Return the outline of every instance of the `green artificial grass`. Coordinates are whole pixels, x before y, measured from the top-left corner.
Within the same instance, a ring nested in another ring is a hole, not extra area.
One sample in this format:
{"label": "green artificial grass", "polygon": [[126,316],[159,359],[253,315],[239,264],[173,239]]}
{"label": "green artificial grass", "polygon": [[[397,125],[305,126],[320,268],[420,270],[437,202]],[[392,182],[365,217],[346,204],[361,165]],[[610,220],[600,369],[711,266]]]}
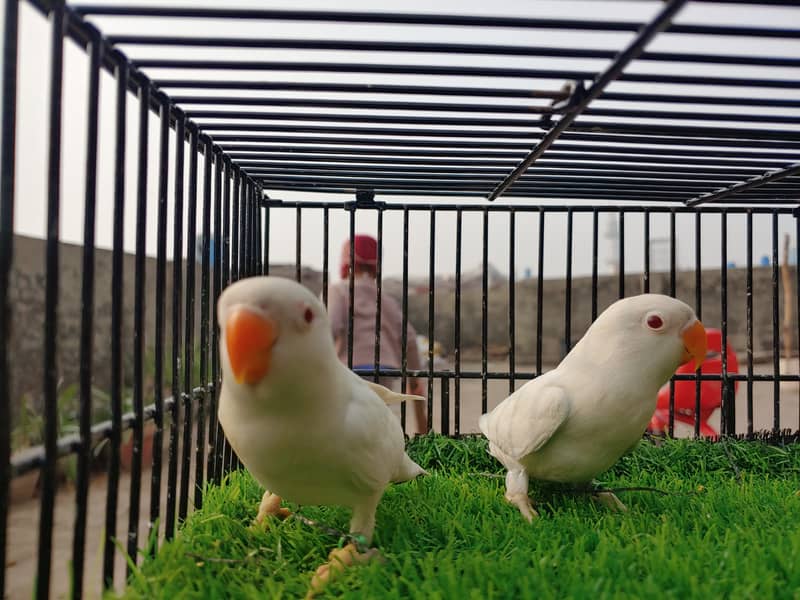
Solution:
{"label": "green artificial grass", "polygon": [[[756,442],[708,442],[669,440],[657,447],[646,441],[599,479],[609,488],[651,486],[669,494],[644,491],[618,492],[630,512],[614,513],[566,487],[533,483],[530,491],[542,516],[529,525],[503,497],[504,479],[486,475],[503,471],[486,452],[486,441],[480,438],[454,440],[432,435],[410,440],[407,451],[432,474],[412,482],[389,487],[378,508],[375,541],[386,561],[349,568],[317,597],[380,598],[751,598],[800,598],[800,443],[779,448]],[[301,598],[306,594],[311,575],[339,540],[296,519],[274,520],[266,531],[250,528],[263,490],[246,472],[236,472],[220,486],[208,488],[202,509],[189,516],[177,537],[133,573],[125,598]],[[303,506],[300,514],[340,530],[347,530],[349,512],[341,508]]]}

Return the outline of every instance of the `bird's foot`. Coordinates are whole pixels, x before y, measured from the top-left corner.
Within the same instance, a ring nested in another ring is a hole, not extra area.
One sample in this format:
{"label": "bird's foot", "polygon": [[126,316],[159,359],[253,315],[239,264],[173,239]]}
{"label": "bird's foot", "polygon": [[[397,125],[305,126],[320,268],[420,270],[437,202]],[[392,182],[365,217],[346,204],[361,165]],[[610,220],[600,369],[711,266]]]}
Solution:
{"label": "bird's foot", "polygon": [[628,510],[626,506],[619,500],[613,492],[607,491],[600,491],[593,494],[592,498],[613,512],[627,512]]}
{"label": "bird's foot", "polygon": [[527,494],[514,494],[512,495],[506,494],[506,499],[517,507],[520,511],[522,515],[529,523],[539,516],[537,512],[533,507]]}
{"label": "bird's foot", "polygon": [[281,497],[270,492],[266,491],[262,498],[257,515],[254,521],[254,525],[266,525],[266,516],[276,516],[281,519],[287,518],[291,513],[288,509],[280,506],[281,502]]}
{"label": "bird's foot", "polygon": [[375,558],[381,558],[380,551],[376,548],[372,548],[360,553],[355,543],[350,543],[343,547],[334,549],[330,553],[327,562],[318,567],[316,571],[312,577],[310,586],[306,596],[306,600],[314,598],[316,594],[320,593],[332,578],[338,573],[343,572],[346,567],[356,564],[364,564]]}

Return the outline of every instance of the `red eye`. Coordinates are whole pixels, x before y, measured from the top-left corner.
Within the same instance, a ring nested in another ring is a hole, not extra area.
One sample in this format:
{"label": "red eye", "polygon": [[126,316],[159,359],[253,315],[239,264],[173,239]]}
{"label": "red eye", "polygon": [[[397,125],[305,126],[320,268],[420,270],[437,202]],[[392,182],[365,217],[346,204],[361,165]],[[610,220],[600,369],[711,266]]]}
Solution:
{"label": "red eye", "polygon": [[313,320],[314,319],[314,315],[313,311],[309,308],[306,308],[304,314],[304,318],[306,322],[310,324]]}
{"label": "red eye", "polygon": [[652,329],[657,330],[663,327],[663,320],[660,316],[656,315],[652,315],[647,318],[647,325]]}

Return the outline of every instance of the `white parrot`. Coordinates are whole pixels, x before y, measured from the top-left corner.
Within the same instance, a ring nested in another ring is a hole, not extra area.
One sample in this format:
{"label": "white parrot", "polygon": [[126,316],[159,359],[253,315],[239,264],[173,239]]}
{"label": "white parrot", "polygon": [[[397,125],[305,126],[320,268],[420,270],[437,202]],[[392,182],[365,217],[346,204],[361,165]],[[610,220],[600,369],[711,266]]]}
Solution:
{"label": "white parrot", "polygon": [[294,281],[277,277],[252,277],[230,285],[220,296],[217,307],[221,331],[220,350],[223,379],[218,411],[219,421],[236,454],[258,482],[266,488],[256,520],[260,523],[268,514],[285,515],[289,512],[280,508],[281,496],[299,504],[341,505],[352,509],[350,533],[363,536],[369,546],[373,535],[376,508],[388,483],[408,481],[425,472],[405,454],[402,427],[385,402],[422,399],[416,396],[397,394],[376,384],[366,382],[344,366],[337,358],[328,317],[323,305],[309,290]]}
{"label": "white parrot", "polygon": [[[530,521],[537,515],[528,496],[529,476],[540,480],[569,483],[588,483],[611,466],[640,440],[655,409],[658,390],[671,376],[679,365],[693,358],[698,368],[705,358],[707,343],[705,330],[692,309],[683,302],[664,295],[644,294],[619,300],[602,313],[557,368],[527,383],[479,420],[479,427],[489,441],[489,452],[506,467],[506,499],[518,507],[524,517]],[[624,510],[624,506],[610,491],[597,496],[604,504]]]}

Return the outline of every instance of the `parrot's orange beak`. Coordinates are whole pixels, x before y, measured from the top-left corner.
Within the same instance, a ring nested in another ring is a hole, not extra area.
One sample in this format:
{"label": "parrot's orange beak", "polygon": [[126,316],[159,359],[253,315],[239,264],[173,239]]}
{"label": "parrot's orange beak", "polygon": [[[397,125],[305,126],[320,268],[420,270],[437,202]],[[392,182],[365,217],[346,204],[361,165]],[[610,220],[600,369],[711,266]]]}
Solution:
{"label": "parrot's orange beak", "polygon": [[682,365],[693,358],[695,370],[699,369],[706,356],[708,343],[705,329],[700,321],[697,320],[681,332],[684,345],[684,354],[682,358]]}
{"label": "parrot's orange beak", "polygon": [[242,307],[233,310],[228,317],[225,326],[225,338],[230,364],[235,378],[238,383],[256,384],[268,373],[271,359],[271,351],[277,337],[277,326],[275,322],[256,312]]}

